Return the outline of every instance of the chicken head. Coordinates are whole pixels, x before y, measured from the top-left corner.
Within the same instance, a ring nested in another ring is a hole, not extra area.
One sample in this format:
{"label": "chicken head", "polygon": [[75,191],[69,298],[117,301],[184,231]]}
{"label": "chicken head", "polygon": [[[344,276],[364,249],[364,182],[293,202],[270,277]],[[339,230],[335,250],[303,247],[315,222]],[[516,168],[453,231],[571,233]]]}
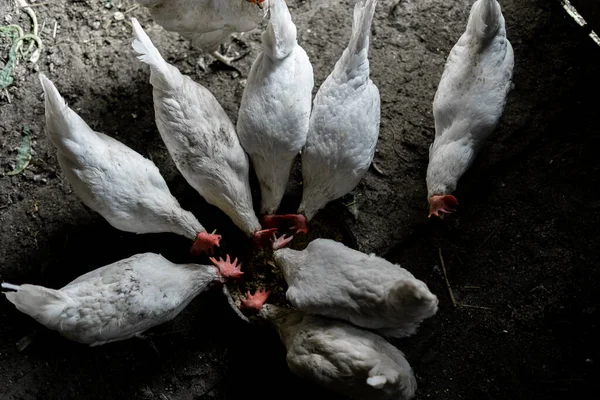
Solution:
{"label": "chicken head", "polygon": [[263,5],[261,4],[265,1],[263,0],[247,0],[245,1],[249,2],[253,4],[255,4],[261,9],[263,9]]}
{"label": "chicken head", "polygon": [[270,291],[263,289],[259,289],[253,295],[248,291],[245,299],[241,300],[241,307],[242,309],[257,313],[260,312],[263,306],[271,293]]}
{"label": "chicken head", "polygon": [[450,195],[444,195],[442,196],[438,195],[434,195],[429,199],[430,207],[429,217],[433,216],[439,217],[439,213],[448,214],[456,210],[452,207],[458,206],[458,201],[454,196]]}

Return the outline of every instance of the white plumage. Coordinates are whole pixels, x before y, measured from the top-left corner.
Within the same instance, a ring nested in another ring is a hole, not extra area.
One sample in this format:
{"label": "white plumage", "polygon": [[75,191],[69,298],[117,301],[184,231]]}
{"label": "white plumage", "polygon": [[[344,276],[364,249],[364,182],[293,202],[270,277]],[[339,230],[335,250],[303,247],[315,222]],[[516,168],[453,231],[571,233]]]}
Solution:
{"label": "white plumage", "polygon": [[370,30],[377,0],[358,0],[355,6],[352,35],[349,44],[336,64],[333,71],[322,85],[314,99],[306,146],[302,154],[303,196],[298,212],[305,215],[307,222],[329,202],[343,196],[355,188],[367,171],[372,161],[379,133],[380,117],[380,98],[378,89],[369,78],[369,66],[368,55]]}
{"label": "white plumage", "polygon": [[407,400],[413,398],[417,385],[412,369],[402,352],[376,334],[355,327],[346,323],[317,316],[306,315],[298,311],[267,304],[262,307],[259,316],[269,321],[276,327],[287,350],[287,363],[291,371],[299,376],[354,399],[385,400]]}
{"label": "white plumage", "polygon": [[433,104],[436,133],[434,143],[430,146],[427,176],[428,197],[430,204],[430,216],[442,213],[450,213],[457,202],[451,194],[456,188],[458,181],[470,166],[487,138],[496,127],[503,112],[511,85],[514,63],[514,55],[512,47],[506,36],[505,22],[500,5],[496,0],[477,0],[472,7],[466,31],[451,50]]}
{"label": "white plumage", "polygon": [[180,72],[177,68],[165,62],[137,21],[132,19],[136,39],[133,42],[133,47],[139,55],[139,59],[150,66],[151,70],[150,80],[153,90],[156,123],[161,136],[178,169],[187,181],[209,203],[219,208],[228,215],[237,226],[247,235],[260,234],[261,227],[254,211],[249,181],[249,164],[248,157],[241,146],[233,124],[217,100],[208,90]]}
{"label": "white plumage", "polygon": [[75,193],[88,207],[102,215],[112,226],[125,232],[146,233],[173,232],[192,240],[199,238],[194,247],[197,251],[207,250],[219,244],[219,235],[209,235],[193,214],[181,208],[179,203],[171,194],[166,183],[154,163],[118,141],[104,134],[94,131],[72,110],[68,107],[53,83],[40,73],[40,79],[45,95],[46,132],[50,140],[57,150],[58,160],[63,172],[71,184]]}
{"label": "white plumage", "polygon": [[296,29],[284,0],[272,0],[270,7],[270,18],[268,26],[262,37],[263,50],[256,59],[249,74],[245,91],[242,98],[237,124],[237,131],[242,145],[251,159],[259,181],[262,195],[261,214],[275,214],[283,197],[292,167],[297,155],[306,142],[311,106],[313,84],[313,70],[307,55],[296,39]]}
{"label": "white plumage", "polygon": [[415,278],[410,272],[379,257],[365,254],[347,247],[341,243],[326,239],[316,239],[310,243],[304,251],[298,251],[287,248],[274,251],[274,261],[281,270],[288,285],[286,297],[292,305],[303,312],[346,320],[358,326],[375,330],[384,336],[401,337],[412,335],[423,320],[432,316],[437,312],[438,300],[429,290],[425,283]]}
{"label": "white plumage", "polygon": [[58,290],[27,284],[19,286],[3,283],[2,288],[17,290],[5,293],[8,300],[14,304],[18,310],[30,316],[48,328],[57,331],[68,339],[93,346],[130,338],[140,334],[150,328],[171,320],[180,313],[191,300],[204,291],[214,282],[219,282],[224,279],[217,267],[192,264],[174,264],[160,255],[152,253],[142,253],[97,269],[85,274]]}
{"label": "white plumage", "polygon": [[[137,0],[137,2],[149,8],[153,19],[169,31],[174,31],[191,40],[194,45],[211,52],[216,51],[219,45],[227,39],[231,33],[249,31],[257,28],[262,20],[265,12],[255,5],[264,3],[262,1],[242,0]],[[264,5],[268,6],[269,0],[265,0]]]}

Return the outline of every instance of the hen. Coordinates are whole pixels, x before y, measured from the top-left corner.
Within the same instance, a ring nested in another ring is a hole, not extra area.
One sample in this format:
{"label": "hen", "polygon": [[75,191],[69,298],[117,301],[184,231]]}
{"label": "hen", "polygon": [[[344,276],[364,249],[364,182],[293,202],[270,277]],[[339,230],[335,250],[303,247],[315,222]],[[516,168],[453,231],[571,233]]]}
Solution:
{"label": "hen", "polygon": [[296,29],[284,0],[272,0],[270,7],[270,19],[267,29],[262,36],[263,50],[256,59],[248,76],[247,85],[242,98],[237,125],[237,131],[242,145],[250,157],[259,181],[262,195],[261,212],[264,223],[273,227],[272,221],[284,194],[291,170],[297,155],[306,142],[310,115],[313,84],[313,70],[306,52],[298,44],[296,38]]}
{"label": "hen", "polygon": [[307,232],[306,223],[310,221],[315,214],[329,202],[345,195],[355,188],[367,171],[372,161],[379,133],[380,117],[380,98],[378,89],[369,78],[369,66],[368,55],[370,30],[377,0],[358,0],[354,9],[354,21],[350,42],[335,66],[333,71],[319,89],[314,100],[306,146],[302,153],[303,195],[295,222],[298,232]]}
{"label": "hen", "polygon": [[132,19],[136,39],[133,43],[133,48],[140,54],[138,58],[151,67],[150,82],[153,86],[154,106],[156,123],[161,136],[170,154],[178,169],[190,185],[209,203],[221,209],[249,237],[254,236],[256,244],[271,235],[273,230],[263,231],[254,211],[249,180],[249,164],[248,157],[241,146],[233,124],[215,97],[205,88],[179,72],[177,68],[165,62],[137,21]]}
{"label": "hen", "polygon": [[118,141],[104,134],[94,131],[72,110],[68,107],[53,83],[40,73],[40,79],[45,95],[46,133],[57,150],[58,160],[63,172],[71,184],[75,193],[88,207],[102,215],[114,227],[125,232],[146,233],[173,232],[195,241],[192,252],[196,254],[206,250],[212,251],[215,246],[219,246],[220,236],[208,233],[192,213],[183,209],[170,192],[165,181],[154,163]]}
{"label": "hen", "polygon": [[233,32],[244,32],[252,30],[258,27],[264,16],[263,3],[268,7],[270,0],[136,0],[142,5],[148,8],[154,20],[167,30],[177,32],[193,42],[192,44],[206,51],[212,52],[215,58],[230,66],[233,59],[217,52],[219,45],[227,39]]}
{"label": "hen", "polygon": [[450,52],[433,104],[433,111],[435,119],[435,139],[429,150],[429,163],[427,171],[427,184],[430,207],[429,216],[451,213],[459,202],[450,194],[455,191],[458,181],[471,165],[488,136],[494,131],[503,112],[511,85],[514,63],[514,55],[512,47],[506,36],[505,22],[500,5],[496,0],[477,0],[472,7],[467,27],[465,32]]}
{"label": "hen", "polygon": [[193,264],[174,264],[160,255],[152,253],[142,253],[94,270],[79,277],[59,290],[28,284],[18,286],[2,282],[2,288],[16,291],[5,293],[7,299],[15,305],[18,310],[30,316],[49,329],[57,331],[68,339],[92,346],[96,346],[137,336],[148,329],[173,319],[197,296],[206,290],[211,284],[222,282],[228,278],[237,278],[242,274],[236,262],[222,261],[213,261],[217,267]]}
{"label": "hen", "polygon": [[415,278],[410,272],[379,257],[365,254],[347,247],[341,243],[326,239],[316,239],[310,243],[304,251],[298,251],[287,248],[276,250],[274,254],[274,262],[281,270],[288,285],[286,297],[292,305],[303,312],[346,320],[358,326],[374,330],[383,335],[397,338],[412,335],[423,320],[432,316],[437,312],[438,300],[429,290],[425,283]]}
{"label": "hen", "polygon": [[[317,316],[306,315],[301,312],[268,304],[263,305],[265,297],[258,293],[259,299],[253,301],[253,309],[259,310],[259,316],[268,321],[276,328],[283,343],[287,350],[287,364],[291,371],[299,376],[354,399],[385,400],[407,400],[413,398],[417,385],[413,372],[403,353],[379,336],[346,323]],[[248,300],[252,301],[253,295]]]}

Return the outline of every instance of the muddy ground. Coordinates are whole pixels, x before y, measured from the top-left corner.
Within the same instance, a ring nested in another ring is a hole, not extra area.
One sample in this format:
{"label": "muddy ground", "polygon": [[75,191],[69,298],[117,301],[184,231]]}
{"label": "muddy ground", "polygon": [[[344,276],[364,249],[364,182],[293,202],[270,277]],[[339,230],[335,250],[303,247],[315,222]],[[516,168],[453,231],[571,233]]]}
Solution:
{"label": "muddy ground", "polygon": [[[333,218],[352,232],[359,248],[398,262],[425,282],[441,299],[439,314],[424,324],[416,336],[396,343],[407,355],[419,379],[418,399],[508,399],[593,398],[599,394],[599,351],[598,232],[600,205],[597,195],[600,161],[597,95],[600,91],[600,50],[554,0],[503,0],[509,36],[516,53],[515,87],[498,130],[458,188],[459,212],[444,220],[428,220],[425,182],[428,148],[434,134],[431,104],[446,56],[466,25],[470,0],[380,0],[374,24],[371,51],[372,78],[382,91],[382,126],[375,162],[383,174],[372,169],[352,196],[327,207],[320,218]],[[243,237],[221,213],[206,205],[177,172],[162,143],[154,123],[148,70],[134,58],[128,17],[136,16],[167,59],[213,92],[233,119],[236,115],[246,76],[259,48],[259,31],[238,36],[231,43],[230,54],[250,52],[236,64],[242,74],[218,64],[178,36],[155,25],[142,7],[127,13],[125,20],[114,20],[114,12],[130,10],[133,1],[59,1],[35,6],[45,47],[36,66],[25,62],[17,67],[8,98],[0,96],[0,279],[15,283],[33,283],[57,288],[89,270],[144,251],[159,252],[175,262],[190,261],[187,240],[169,234],[136,236],[115,230],[78,200],[61,172],[44,133],[43,104],[36,73],[43,70],[91,127],[115,137],[155,161],[184,208],[194,211],[209,231],[215,228],[228,237],[223,250],[233,254],[241,253]],[[218,291],[198,297],[177,319],[148,333],[148,340],[131,340],[92,349],[66,341],[15,310],[5,299],[0,299],[0,395],[1,399],[301,399],[326,393],[287,372],[283,349],[274,333],[239,321]],[[329,73],[350,35],[352,0],[289,1],[302,43],[314,64],[316,89]],[[13,169],[24,126],[29,128],[34,149],[30,166],[17,176],[4,175]],[[0,5],[0,24],[17,23],[29,30],[29,18],[4,1]],[[438,252],[441,248],[458,307],[452,305],[440,267]],[[18,352],[14,343],[37,328],[38,336],[24,352]],[[292,209],[299,203],[299,184],[291,185],[285,208]],[[358,213],[353,215],[345,205],[354,201]],[[2,47],[0,59],[5,61],[7,48]]]}

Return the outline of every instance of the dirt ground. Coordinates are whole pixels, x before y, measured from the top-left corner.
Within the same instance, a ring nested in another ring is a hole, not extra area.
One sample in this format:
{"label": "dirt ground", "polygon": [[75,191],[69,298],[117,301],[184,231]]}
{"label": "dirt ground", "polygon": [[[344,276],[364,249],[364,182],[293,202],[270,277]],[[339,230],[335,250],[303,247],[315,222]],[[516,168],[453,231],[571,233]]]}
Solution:
{"label": "dirt ground", "polygon": [[[327,207],[316,220],[335,221],[350,232],[359,248],[401,264],[427,283],[440,299],[440,312],[422,326],[416,336],[395,342],[406,354],[418,377],[418,399],[531,399],[596,398],[599,394],[599,311],[598,232],[600,205],[596,191],[600,176],[598,102],[600,87],[600,49],[554,0],[503,0],[508,33],[516,54],[515,87],[498,130],[458,187],[459,212],[444,220],[428,220],[425,182],[428,148],[434,134],[431,104],[447,54],[464,29],[471,2],[464,0],[381,0],[375,18],[370,56],[372,78],[382,93],[382,124],[375,162],[382,173],[372,169],[352,195]],[[143,7],[126,13],[124,21],[113,17],[134,7],[134,1],[55,1],[35,6],[45,47],[37,64],[21,63],[15,70],[15,81],[8,89],[10,101],[0,93],[0,280],[16,283],[33,283],[56,288],[90,270],[140,252],[158,252],[175,262],[190,262],[187,240],[170,235],[136,235],[119,232],[79,202],[59,169],[54,151],[45,138],[42,100],[36,72],[43,71],[93,129],[107,133],[155,161],[184,208],[194,211],[209,231],[216,228],[227,238],[223,250],[233,255],[241,252],[243,238],[222,213],[206,205],[177,172],[155,128],[148,69],[134,58],[128,17],[138,18],[167,60],[211,90],[234,121],[247,74],[259,50],[259,31],[235,36],[229,54],[250,52],[236,64],[242,74],[216,63],[176,34],[166,32],[152,22]],[[287,371],[284,350],[273,332],[241,322],[218,292],[201,295],[174,321],[149,331],[147,340],[134,340],[93,348],[69,342],[16,311],[6,299],[0,299],[0,399],[301,399],[326,393]],[[350,37],[352,0],[288,0],[302,43],[314,65],[316,90],[331,70]],[[31,130],[32,161],[24,172],[11,177],[24,126]],[[0,4],[0,24],[17,23],[29,30],[30,19],[5,1]],[[440,248],[459,308],[452,305],[440,267]],[[292,211],[299,201],[298,172],[284,207]],[[28,348],[18,353],[15,343],[36,329],[39,334]],[[8,49],[0,48],[3,61]]]}

